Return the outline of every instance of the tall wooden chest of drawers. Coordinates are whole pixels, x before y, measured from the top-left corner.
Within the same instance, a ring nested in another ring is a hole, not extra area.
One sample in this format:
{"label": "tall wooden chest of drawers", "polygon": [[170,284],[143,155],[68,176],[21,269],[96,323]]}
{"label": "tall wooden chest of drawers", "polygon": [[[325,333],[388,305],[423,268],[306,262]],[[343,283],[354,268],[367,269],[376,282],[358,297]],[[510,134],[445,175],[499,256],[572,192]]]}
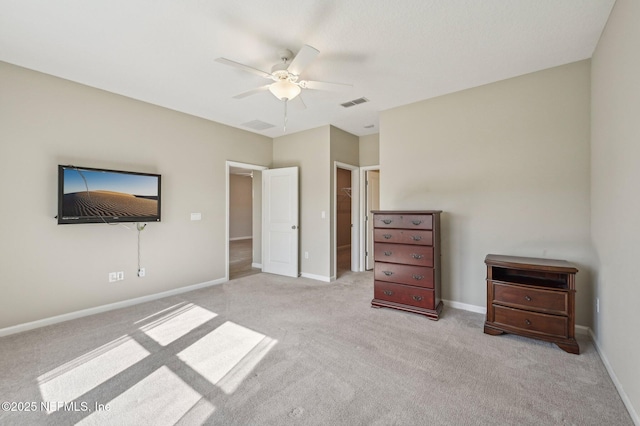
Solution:
{"label": "tall wooden chest of drawers", "polygon": [[575,337],[575,275],[578,271],[574,265],[563,260],[540,259],[489,254],[484,260],[487,267],[487,313],[484,329],[485,333],[495,335],[510,333],[552,342],[567,352],[579,355],[579,347]]}
{"label": "tall wooden chest of drawers", "polygon": [[374,229],[374,297],[371,303],[373,307],[387,307],[425,315],[431,319],[437,320],[442,310],[440,283],[440,211],[431,210],[417,211],[378,211],[373,211]]}

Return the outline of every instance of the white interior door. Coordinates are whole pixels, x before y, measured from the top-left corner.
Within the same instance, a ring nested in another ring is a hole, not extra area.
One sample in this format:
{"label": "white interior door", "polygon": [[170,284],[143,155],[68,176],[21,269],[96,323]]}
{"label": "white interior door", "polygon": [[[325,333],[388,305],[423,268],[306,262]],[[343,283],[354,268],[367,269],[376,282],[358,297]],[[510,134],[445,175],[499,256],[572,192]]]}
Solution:
{"label": "white interior door", "polygon": [[266,170],[262,172],[263,184],[263,272],[294,277],[299,276],[298,255],[299,226],[298,217],[298,167],[283,168]]}
{"label": "white interior door", "polygon": [[370,270],[374,268],[373,243],[373,219],[371,211],[379,209],[379,170],[370,170],[366,172],[366,215],[367,219],[366,224],[367,224],[366,239],[366,253],[365,260],[366,270]]}

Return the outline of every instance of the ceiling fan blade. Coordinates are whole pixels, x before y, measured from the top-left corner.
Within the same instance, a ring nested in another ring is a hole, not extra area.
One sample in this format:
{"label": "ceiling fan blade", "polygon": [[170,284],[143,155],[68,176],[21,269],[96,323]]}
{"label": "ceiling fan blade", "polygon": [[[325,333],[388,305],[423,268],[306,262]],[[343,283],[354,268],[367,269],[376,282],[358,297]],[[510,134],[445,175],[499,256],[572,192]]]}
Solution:
{"label": "ceiling fan blade", "polygon": [[267,91],[270,85],[266,85],[247,91],[243,92],[232,97],[235,99],[241,99],[261,92],[266,91]]}
{"label": "ceiling fan blade", "polygon": [[258,75],[265,78],[272,79],[272,75],[271,74],[261,70],[242,64],[225,58],[224,58],[220,57],[220,58],[215,59],[215,61],[239,69]]}
{"label": "ceiling fan blade", "polygon": [[287,69],[291,73],[296,75],[300,75],[303,71],[316,57],[319,54],[318,50],[308,45],[304,45],[300,50],[292,61]]}
{"label": "ceiling fan blade", "polygon": [[300,86],[305,89],[320,90],[332,91],[337,92],[342,92],[347,91],[354,86],[350,84],[339,83],[335,83],[318,81],[308,81],[304,80],[299,82]]}

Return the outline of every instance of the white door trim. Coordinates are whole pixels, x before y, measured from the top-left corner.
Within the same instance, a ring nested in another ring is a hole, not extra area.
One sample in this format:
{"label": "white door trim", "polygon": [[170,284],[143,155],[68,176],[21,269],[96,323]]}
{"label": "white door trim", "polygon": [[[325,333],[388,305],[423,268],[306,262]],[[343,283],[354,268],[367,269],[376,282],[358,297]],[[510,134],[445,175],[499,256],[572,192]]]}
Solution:
{"label": "white door trim", "polygon": [[337,279],[337,199],[338,191],[336,191],[337,183],[337,168],[346,169],[351,171],[351,221],[352,225],[351,236],[351,270],[356,271],[360,271],[360,224],[359,217],[360,205],[359,201],[360,197],[360,185],[358,173],[359,167],[350,164],[334,161],[333,174],[333,213],[332,229],[333,235],[333,271],[332,275],[333,279]]}
{"label": "white door trim", "polygon": [[362,231],[360,234],[360,247],[363,247],[359,252],[359,259],[360,259],[358,271],[365,271],[366,265],[365,266],[366,234],[366,221],[365,216],[369,214],[366,210],[366,171],[376,170],[380,171],[380,165],[374,165],[372,166],[366,166],[360,167],[360,188],[362,188],[359,201],[361,214],[358,219],[359,226]]}
{"label": "white door trim", "polygon": [[226,200],[225,223],[225,281],[229,281],[229,230],[230,222],[229,218],[230,198],[230,167],[238,167],[253,170],[267,170],[269,167],[226,160],[226,172],[225,176],[226,182]]}

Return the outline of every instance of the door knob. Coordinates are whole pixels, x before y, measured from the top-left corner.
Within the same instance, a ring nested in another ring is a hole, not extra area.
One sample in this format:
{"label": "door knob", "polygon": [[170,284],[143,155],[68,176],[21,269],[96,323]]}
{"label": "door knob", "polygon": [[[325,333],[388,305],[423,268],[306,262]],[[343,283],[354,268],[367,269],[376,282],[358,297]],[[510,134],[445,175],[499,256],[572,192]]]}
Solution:
{"label": "door knob", "polygon": [[296,228],[297,230],[297,226],[296,225],[292,225],[291,229],[295,230]]}

